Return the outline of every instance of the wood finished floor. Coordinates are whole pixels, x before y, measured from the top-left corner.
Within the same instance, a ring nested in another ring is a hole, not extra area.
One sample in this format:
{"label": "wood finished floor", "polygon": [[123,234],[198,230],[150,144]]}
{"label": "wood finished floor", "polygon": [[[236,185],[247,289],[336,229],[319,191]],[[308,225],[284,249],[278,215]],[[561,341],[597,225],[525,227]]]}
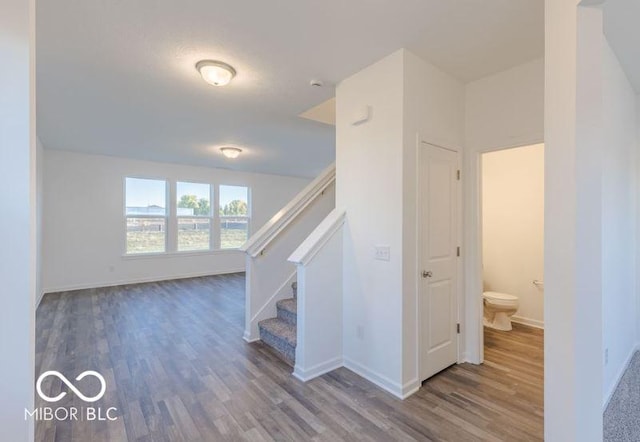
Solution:
{"label": "wood finished floor", "polygon": [[[118,408],[118,420],[111,422],[38,421],[35,441],[222,441],[231,440],[338,441],[448,440],[453,441],[530,441],[543,439],[542,354],[543,331],[516,325],[512,332],[485,331],[485,365],[460,364],[429,379],[417,393],[402,402],[346,369],[340,369],[305,384],[290,376],[291,369],[262,344],[246,344],[242,339],[244,316],[244,274],[230,275],[51,294],[45,297],[37,312],[36,375],[47,370],[59,370],[72,381],[82,371],[94,369],[106,376],[107,394],[92,406]],[[43,391],[52,396],[69,389],[56,378],[48,377],[43,384]],[[96,393],[98,387],[89,378],[73,383],[87,395]],[[70,392],[55,407],[87,406]],[[37,406],[51,406],[38,398]]]}

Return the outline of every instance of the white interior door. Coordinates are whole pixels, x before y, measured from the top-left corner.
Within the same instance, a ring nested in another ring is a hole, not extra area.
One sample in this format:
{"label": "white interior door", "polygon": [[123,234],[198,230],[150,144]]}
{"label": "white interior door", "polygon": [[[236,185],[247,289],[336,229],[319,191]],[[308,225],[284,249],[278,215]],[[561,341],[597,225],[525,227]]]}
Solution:
{"label": "white interior door", "polygon": [[457,315],[458,220],[458,197],[459,169],[457,152],[421,142],[420,151],[420,197],[420,228],[419,251],[421,267],[419,276],[420,341],[420,372],[422,381],[457,362],[458,344]]}

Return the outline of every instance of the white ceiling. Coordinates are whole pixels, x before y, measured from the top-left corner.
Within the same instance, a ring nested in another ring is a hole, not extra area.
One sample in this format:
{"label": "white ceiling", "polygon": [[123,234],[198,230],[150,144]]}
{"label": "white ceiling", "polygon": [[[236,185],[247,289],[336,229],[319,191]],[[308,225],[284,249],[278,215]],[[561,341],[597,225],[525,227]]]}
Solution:
{"label": "white ceiling", "polygon": [[[336,83],[399,48],[407,48],[464,81],[480,78],[543,55],[543,0],[326,0],[321,2],[294,0],[181,0],[37,0],[37,57],[38,133],[45,147],[145,159],[311,177],[334,159],[335,142],[334,127],[297,117],[300,113],[333,97]],[[220,59],[234,66],[239,73],[230,86],[216,89],[202,81],[193,65],[200,59]],[[236,161],[225,160],[216,150],[219,145],[238,145],[247,151]],[[325,81],[325,88],[310,87],[309,80],[317,78]]]}
{"label": "white ceiling", "polygon": [[619,60],[629,79],[636,91],[640,92],[640,27],[637,22],[640,17],[640,1],[636,0],[619,0],[615,1],[606,1],[604,8],[604,30],[606,37]]}

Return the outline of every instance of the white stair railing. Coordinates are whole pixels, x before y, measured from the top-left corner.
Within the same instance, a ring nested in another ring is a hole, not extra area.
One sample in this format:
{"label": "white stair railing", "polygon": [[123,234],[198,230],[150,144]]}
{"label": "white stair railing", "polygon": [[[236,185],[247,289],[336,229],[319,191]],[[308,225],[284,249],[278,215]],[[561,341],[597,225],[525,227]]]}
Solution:
{"label": "white stair railing", "polygon": [[287,261],[288,257],[319,224],[335,206],[335,164],[332,164],[310,183],[279,211],[240,248],[246,253],[246,302],[244,339],[251,342],[259,339],[258,321],[276,316],[276,302],[291,295],[291,283],[297,278],[295,265]]}
{"label": "white stair railing", "polygon": [[299,216],[301,212],[319,196],[323,194],[327,188],[335,183],[335,178],[336,174],[335,163],[333,163],[311,182],[254,234],[248,240],[240,249],[245,252],[250,256],[255,258],[260,254],[264,252],[271,242],[275,240],[287,226]]}

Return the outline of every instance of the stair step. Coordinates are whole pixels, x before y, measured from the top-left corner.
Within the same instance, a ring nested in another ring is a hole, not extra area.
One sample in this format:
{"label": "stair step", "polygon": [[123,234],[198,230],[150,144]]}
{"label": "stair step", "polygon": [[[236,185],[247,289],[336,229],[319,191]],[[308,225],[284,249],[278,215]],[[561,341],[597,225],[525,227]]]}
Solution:
{"label": "stair step", "polygon": [[259,322],[260,337],[263,342],[273,348],[288,363],[293,366],[295,362],[295,350],[297,342],[297,335],[296,326],[288,323],[281,319],[277,318],[271,318]]}
{"label": "stair step", "polygon": [[297,298],[289,298],[281,300],[276,303],[277,309],[277,317],[290,324],[295,326],[297,323]]}

